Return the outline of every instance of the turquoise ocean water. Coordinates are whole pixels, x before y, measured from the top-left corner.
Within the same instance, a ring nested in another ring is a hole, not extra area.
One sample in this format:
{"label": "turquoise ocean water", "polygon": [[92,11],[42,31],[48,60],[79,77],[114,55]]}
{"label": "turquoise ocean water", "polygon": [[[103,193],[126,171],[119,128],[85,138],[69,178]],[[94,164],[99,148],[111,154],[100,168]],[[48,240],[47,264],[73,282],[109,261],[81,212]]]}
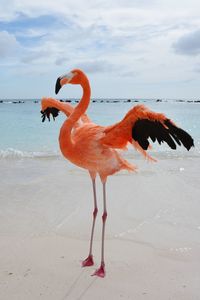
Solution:
{"label": "turquoise ocean water", "polygon": [[[91,181],[86,171],[72,164],[63,158],[59,150],[58,137],[60,128],[65,118],[61,113],[55,121],[41,123],[40,102],[36,103],[32,100],[24,101],[24,103],[15,103],[11,100],[0,104],[0,231],[0,235],[39,236],[53,234],[67,236],[71,238],[88,239],[91,221],[92,197]],[[194,137],[195,147],[188,152],[184,147],[178,147],[176,152],[165,145],[153,144],[152,156],[158,160],[156,164],[145,161],[142,156],[131,148],[122,154],[128,161],[138,167],[137,173],[120,172],[110,178],[107,186],[109,219],[112,222],[108,225],[107,236],[113,239],[121,239],[147,245],[152,249],[159,249],[167,255],[177,257],[178,250],[182,256],[182,249],[186,249],[186,254],[193,256],[199,251],[200,209],[199,197],[200,193],[199,183],[200,133],[200,103],[191,102],[180,102],[173,100],[161,101],[140,99],[139,103],[143,103],[151,109],[158,112],[163,112],[178,125],[190,133]],[[96,124],[109,125],[121,120],[130,108],[138,103],[121,99],[108,102],[104,99],[91,103],[88,112],[89,116]],[[101,185],[97,177],[97,192],[99,209],[102,210],[102,194]],[[97,227],[96,238],[101,236],[101,226],[100,223]],[[74,100],[71,105],[77,105]]]}
{"label": "turquoise ocean water", "polygon": [[[42,157],[51,156],[55,157],[60,155],[58,140],[59,131],[65,117],[62,113],[55,121],[41,123],[40,101],[30,100],[25,100],[20,103],[12,103],[18,101],[10,100],[4,100],[0,105],[0,134],[1,138],[0,147],[0,159],[9,158]],[[155,111],[164,113],[178,125],[190,133],[193,137],[195,141],[195,149],[192,153],[197,156],[200,152],[200,103],[192,101],[186,100],[182,102],[177,100],[163,100],[159,102],[155,100],[147,100],[143,99],[129,102],[125,99],[95,99],[94,98],[90,105],[87,113],[94,122],[101,125],[110,125],[122,119],[128,110],[133,106],[143,103],[151,109]],[[165,145],[159,146],[155,145],[153,150],[164,153],[172,150],[168,149]],[[176,153],[185,153],[187,156],[187,151],[181,147]],[[76,105],[75,100],[72,100],[72,105]]]}

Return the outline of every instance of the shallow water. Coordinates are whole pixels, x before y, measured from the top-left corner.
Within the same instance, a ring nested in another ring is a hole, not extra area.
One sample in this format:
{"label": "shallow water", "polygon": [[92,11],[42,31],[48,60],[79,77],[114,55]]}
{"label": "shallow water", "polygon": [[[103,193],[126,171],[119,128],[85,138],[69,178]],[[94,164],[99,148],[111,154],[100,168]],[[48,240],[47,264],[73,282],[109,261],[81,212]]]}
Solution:
{"label": "shallow water", "polygon": [[[40,103],[35,103],[32,99],[23,103],[12,103],[12,101],[6,101],[0,104],[0,134],[1,138],[0,151],[0,158],[10,157],[17,158],[27,157],[50,156],[60,155],[58,140],[59,131],[64,119],[64,115],[60,114],[56,121],[46,122],[42,123],[40,113]],[[195,153],[200,153],[200,103],[177,102],[170,100],[166,102],[158,102],[151,100],[138,100],[140,104],[143,103],[155,111],[165,113],[168,117],[173,119],[175,123],[190,133],[193,137],[195,141]],[[116,103],[110,102],[96,102],[91,104],[88,110],[88,114],[95,123],[102,125],[110,125],[122,119],[129,109],[138,103],[132,102],[125,102],[121,99],[112,101],[120,101]],[[154,151],[164,152],[170,150],[164,145],[160,146],[154,145]],[[178,147],[178,153],[186,153],[184,149]],[[74,101],[72,104],[77,105]]]}

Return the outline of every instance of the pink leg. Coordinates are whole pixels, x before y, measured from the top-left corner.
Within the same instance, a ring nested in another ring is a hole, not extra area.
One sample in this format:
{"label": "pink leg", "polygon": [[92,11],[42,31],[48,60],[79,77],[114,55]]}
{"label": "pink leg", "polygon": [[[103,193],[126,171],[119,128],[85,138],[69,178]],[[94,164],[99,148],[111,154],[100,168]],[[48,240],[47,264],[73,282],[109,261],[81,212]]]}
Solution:
{"label": "pink leg", "polygon": [[96,270],[93,275],[95,275],[103,278],[104,276],[105,278],[105,268],[104,253],[104,249],[105,231],[105,225],[107,217],[106,200],[106,182],[103,182],[103,208],[102,223],[103,221],[102,228],[102,240],[101,257],[101,264],[99,268],[99,269]]}
{"label": "pink leg", "polygon": [[92,251],[93,240],[94,232],[96,217],[98,212],[96,196],[96,191],[95,178],[92,178],[93,189],[94,203],[93,220],[91,233],[90,244],[89,254],[87,258],[82,262],[82,267],[91,266],[94,264],[93,258]]}

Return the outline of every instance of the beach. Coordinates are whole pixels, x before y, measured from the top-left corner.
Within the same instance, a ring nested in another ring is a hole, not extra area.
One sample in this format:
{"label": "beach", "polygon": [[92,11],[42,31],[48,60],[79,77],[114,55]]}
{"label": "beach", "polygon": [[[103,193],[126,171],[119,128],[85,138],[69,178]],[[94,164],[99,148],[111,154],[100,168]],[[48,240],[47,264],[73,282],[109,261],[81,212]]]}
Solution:
{"label": "beach", "polygon": [[200,1],[112,0],[101,1],[63,0],[51,1],[1,0],[0,9],[0,227],[0,300],[200,300],[200,75]]}
{"label": "beach", "polygon": [[[137,172],[121,172],[109,177],[107,184],[107,212],[105,251],[106,275],[104,279],[91,276],[100,263],[102,214],[102,184],[97,177],[97,194],[99,211],[95,228],[94,249],[94,267],[81,268],[81,262],[88,254],[93,207],[92,188],[91,180],[86,170],[76,167],[64,159],[59,152],[57,138],[62,118],[55,122],[41,123],[39,113],[39,104],[28,104],[24,103],[17,107],[7,104],[2,104],[2,126],[5,126],[4,121],[12,112],[12,117],[7,134],[3,135],[0,153],[0,248],[0,300],[26,300],[39,299],[50,300],[79,299],[86,300],[97,299],[199,300],[200,264],[200,186],[199,182],[200,168],[199,134],[198,127],[200,120],[196,104],[149,103],[153,108],[157,106],[157,111],[165,111],[194,136],[196,146],[189,151],[180,148],[176,151],[154,145],[151,154],[158,162],[148,162],[131,148],[123,154],[124,158],[138,167]],[[94,103],[91,112],[93,120],[104,123],[120,118],[120,113],[124,114],[130,104],[108,104],[105,118],[105,104]],[[113,105],[117,108],[113,111]]]}
{"label": "beach", "polygon": [[86,171],[75,167],[61,158],[51,159],[4,159],[1,163],[1,216],[0,221],[1,249],[0,253],[1,279],[0,299],[126,299],[199,299],[200,244],[199,239],[200,230],[199,173],[199,157],[190,157],[183,158],[170,157],[166,159],[160,158],[158,163],[150,163],[137,156],[138,173],[121,172],[109,178],[107,186],[108,210],[108,220],[106,226],[106,277],[103,279],[90,276],[98,266],[100,258],[102,191],[101,182],[97,180],[99,212],[95,233],[94,250],[95,266],[88,268],[81,268],[81,262],[88,254],[90,228],[92,220],[92,191],[90,179]]}

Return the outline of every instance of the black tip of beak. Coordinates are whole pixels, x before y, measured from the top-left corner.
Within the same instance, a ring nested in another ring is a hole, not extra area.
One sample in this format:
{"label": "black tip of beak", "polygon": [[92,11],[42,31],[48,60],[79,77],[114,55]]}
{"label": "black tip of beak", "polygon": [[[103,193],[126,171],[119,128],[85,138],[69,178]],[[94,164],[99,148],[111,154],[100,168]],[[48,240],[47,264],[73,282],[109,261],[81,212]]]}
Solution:
{"label": "black tip of beak", "polygon": [[61,89],[60,78],[61,77],[59,77],[56,82],[55,91],[55,92],[57,95],[60,89]]}

